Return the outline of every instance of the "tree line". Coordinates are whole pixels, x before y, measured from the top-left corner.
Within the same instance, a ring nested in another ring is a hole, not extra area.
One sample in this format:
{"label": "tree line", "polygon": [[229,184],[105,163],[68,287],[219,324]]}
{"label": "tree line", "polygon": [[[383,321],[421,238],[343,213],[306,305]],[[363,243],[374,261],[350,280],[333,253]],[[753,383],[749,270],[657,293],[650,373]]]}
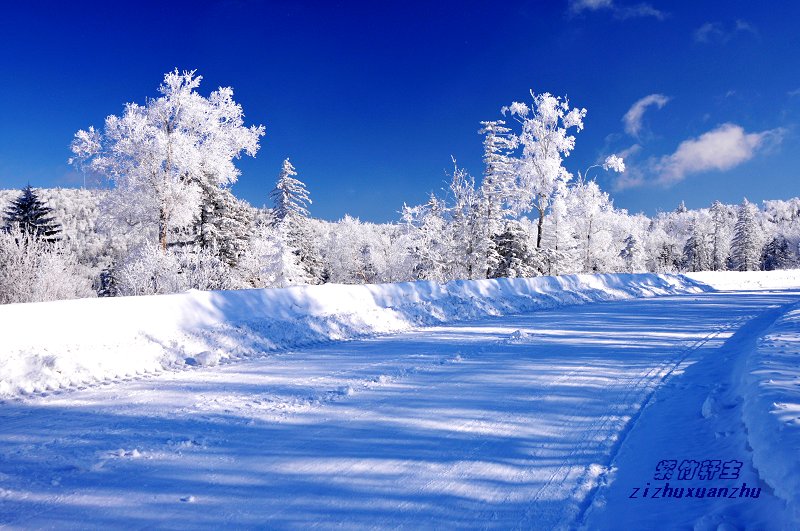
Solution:
{"label": "tree line", "polygon": [[502,108],[502,119],[482,122],[484,172],[479,183],[455,162],[446,191],[416,206],[403,205],[397,222],[373,225],[348,216],[335,223],[311,218],[312,197],[288,158],[283,163],[270,197],[271,208],[258,209],[235,197],[229,188],[241,174],[234,162],[242,156],[256,156],[264,127],[245,125],[241,106],[234,101],[231,88],[221,88],[204,97],[197,92],[202,77],[176,70],[165,75],[158,98],[126,105],[122,116],[109,115],[102,130],[92,127],[76,132],[70,163],[111,183],[108,190],[35,190],[29,186],[16,197],[5,193],[4,229],[0,237],[0,303],[23,302],[73,297],[160,294],[193,289],[238,289],[326,283],[367,283],[424,280],[436,281],[603,272],[663,272],[797,268],[800,236],[800,199],[765,201],[761,209],[745,200],[737,206],[716,202],[705,209],[689,210],[684,206],[649,217],[618,209],[594,179],[599,171],[625,172],[624,160],[613,154],[575,176],[564,167],[587,112],[552,94],[531,94],[530,103],[515,102]]}

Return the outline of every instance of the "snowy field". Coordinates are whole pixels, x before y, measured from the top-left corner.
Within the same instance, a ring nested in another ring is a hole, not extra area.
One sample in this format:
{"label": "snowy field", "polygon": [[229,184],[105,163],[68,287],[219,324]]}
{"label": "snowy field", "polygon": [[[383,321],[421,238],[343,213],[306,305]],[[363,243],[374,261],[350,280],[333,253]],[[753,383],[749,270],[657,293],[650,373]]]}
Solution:
{"label": "snowy field", "polygon": [[[762,290],[712,291],[676,277],[608,275],[514,281],[355,287],[314,298],[302,289],[234,294],[189,293],[185,295],[8,306],[3,311],[5,401],[0,408],[0,525],[12,528],[77,527],[89,527],[236,528],[589,528],[791,529],[798,527],[798,364],[800,277],[796,272]],[[92,360],[110,356],[91,349],[111,345],[112,333],[95,343],[81,343],[80,321],[106,314],[103,324],[116,330],[122,361],[108,359],[106,374]],[[26,317],[51,312],[70,316],[60,344],[21,328]],[[157,375],[135,370],[121,380],[119,365],[152,359]],[[222,343],[212,350],[201,341],[234,341],[237,330],[242,339],[227,360]],[[110,303],[139,309],[137,320],[121,321]],[[716,285],[742,283],[731,273],[716,275]],[[259,329],[251,324],[267,314],[275,324]],[[86,315],[89,303],[109,305]],[[18,367],[27,358],[29,373]]]}

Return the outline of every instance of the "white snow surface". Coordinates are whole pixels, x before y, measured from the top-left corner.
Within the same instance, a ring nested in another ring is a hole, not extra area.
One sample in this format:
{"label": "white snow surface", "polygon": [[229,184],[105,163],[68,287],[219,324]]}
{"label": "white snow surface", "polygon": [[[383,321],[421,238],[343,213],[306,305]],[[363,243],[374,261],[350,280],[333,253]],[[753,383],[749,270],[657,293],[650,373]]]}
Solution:
{"label": "white snow surface", "polygon": [[785,500],[796,523],[800,528],[800,308],[796,307],[775,323],[759,341],[755,352],[747,358],[742,380],[743,410],[750,445],[753,449],[753,461],[763,479],[774,491],[776,495]]}
{"label": "white snow surface", "polygon": [[[125,330],[115,344],[138,364],[137,349],[148,344],[135,334],[153,331],[167,361],[186,370],[166,370],[70,389],[19,394],[0,403],[0,528],[159,528],[163,529],[284,528],[670,529],[721,530],[735,529],[798,530],[798,334],[800,278],[787,276],[784,285],[761,290],[711,291],[678,277],[648,275],[378,286],[327,287],[167,296],[111,301],[105,305],[108,338]],[[657,465],[662,461],[741,463],[735,477],[656,479]],[[65,319],[78,324],[84,316],[68,309],[85,301],[15,306],[44,309],[26,317],[71,312]],[[88,351],[78,332],[52,326],[75,341],[74,354]],[[128,304],[144,312],[138,325],[120,309],[109,303]],[[25,320],[9,310],[0,320],[22,327]],[[10,326],[1,332],[21,348],[25,343]],[[234,364],[222,341],[241,349]],[[741,493],[735,496],[706,495],[711,488]],[[652,498],[654,491],[669,486],[673,496]],[[49,339],[28,334],[29,344]],[[268,315],[270,326],[254,326]]]}
{"label": "white snow surface", "polygon": [[683,273],[687,277],[707,285],[717,290],[726,291],[759,290],[777,290],[800,285],[800,270],[792,269],[790,270],[760,271],[731,271],[695,272]]}
{"label": "white snow surface", "polygon": [[402,331],[418,326],[588,302],[703,291],[699,284],[680,276],[648,274],[607,274],[449,282],[445,284],[422,282],[376,285],[342,285],[300,286],[292,288],[209,292],[194,291],[172,295],[75,300],[0,306],[0,398],[84,385],[94,382],[192,366],[214,365],[224,360],[257,356],[270,351],[318,343]]}

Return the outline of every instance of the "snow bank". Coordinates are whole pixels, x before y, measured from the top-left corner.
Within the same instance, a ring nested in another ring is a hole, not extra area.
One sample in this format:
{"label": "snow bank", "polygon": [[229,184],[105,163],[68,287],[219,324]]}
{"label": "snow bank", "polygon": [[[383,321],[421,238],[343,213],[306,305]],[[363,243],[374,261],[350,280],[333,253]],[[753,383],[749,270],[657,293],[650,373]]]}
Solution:
{"label": "snow bank", "polygon": [[775,323],[759,341],[757,350],[748,358],[743,378],[743,414],[748,433],[748,441],[753,450],[753,462],[763,480],[771,486],[776,495],[785,500],[790,513],[800,529],[800,304]]}
{"label": "snow bank", "polygon": [[744,272],[732,271],[701,272],[687,273],[683,274],[692,279],[710,286],[717,290],[727,291],[736,290],[768,290],[792,288],[800,288],[800,269],[792,270],[760,271],[748,271]]}
{"label": "snow bank", "polygon": [[637,297],[699,292],[709,289],[683,276],[648,274],[607,274],[449,282],[445,284],[422,282],[375,285],[340,285],[332,284],[273,289],[207,292],[193,291],[171,295],[76,300],[0,306],[0,396],[10,396],[65,387],[79,386],[100,380],[127,377],[166,369],[212,365],[227,359],[251,356],[278,349],[298,347],[315,343],[404,330],[416,326],[534,310],[572,304]]}

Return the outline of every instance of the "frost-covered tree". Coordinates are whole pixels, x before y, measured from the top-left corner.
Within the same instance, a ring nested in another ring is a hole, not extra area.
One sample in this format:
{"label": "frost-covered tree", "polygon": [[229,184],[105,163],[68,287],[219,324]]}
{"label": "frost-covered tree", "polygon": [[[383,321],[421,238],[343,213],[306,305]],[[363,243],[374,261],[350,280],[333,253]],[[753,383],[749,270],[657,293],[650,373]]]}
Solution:
{"label": "frost-covered tree", "polygon": [[499,278],[504,277],[513,278],[538,276],[544,268],[539,252],[534,246],[529,234],[521,223],[515,220],[507,220],[504,229],[496,238],[496,243],[501,259],[495,271],[495,277]]}
{"label": "frost-covered tree", "polygon": [[71,147],[75,156],[71,161],[109,178],[115,185],[114,193],[122,198],[113,203],[113,212],[127,219],[135,218],[145,229],[155,234],[163,253],[167,248],[170,230],[190,225],[200,210],[203,186],[224,187],[236,181],[240,173],[233,162],[244,153],[253,157],[259,148],[259,139],[264,133],[263,126],[245,127],[242,107],[233,100],[233,89],[220,88],[205,97],[196,92],[202,78],[191,71],[180,73],[176,70],[165,74],[158,98],[148,99],[144,105],[128,102],[122,115],[107,117],[103,133],[91,129],[77,132]]}
{"label": "frost-covered tree", "polygon": [[252,233],[252,226],[254,222],[254,214],[251,207],[243,201],[236,198],[228,189],[207,185],[202,187],[202,197],[200,211],[195,221],[194,230],[196,242],[200,248],[214,253],[222,260],[230,266],[235,266],[246,247]]}
{"label": "frost-covered tree", "polygon": [[759,228],[756,218],[755,207],[745,198],[739,208],[732,242],[731,243],[731,256],[733,268],[739,271],[743,271],[758,270],[760,265],[761,251]]}
{"label": "frost-covered tree", "polygon": [[448,253],[449,268],[449,277],[455,279],[477,279],[486,278],[487,271],[496,264],[496,249],[487,226],[489,220],[485,213],[487,209],[486,199],[475,187],[474,179],[464,170],[455,166],[450,186],[453,203],[448,210],[449,218],[450,248]]}
{"label": "frost-covered tree", "polygon": [[684,245],[683,254],[683,263],[686,270],[694,272],[699,271],[706,271],[712,268],[713,263],[712,250],[708,244],[708,239],[700,221],[696,220],[692,223],[692,231],[690,236]]}
{"label": "frost-covered tree", "polygon": [[790,268],[793,264],[793,256],[789,244],[784,236],[778,235],[767,242],[764,246],[761,253],[760,264],[762,270],[769,271]]}
{"label": "frost-covered tree", "polygon": [[730,244],[732,228],[731,220],[735,220],[735,216],[732,216],[728,208],[718,201],[715,201],[710,208],[710,212],[712,225],[711,244],[711,269],[716,271],[725,269],[730,251]]}
{"label": "frost-covered tree", "polygon": [[533,209],[538,213],[536,248],[541,248],[544,219],[546,213],[556,192],[568,182],[572,176],[563,166],[563,159],[571,153],[575,145],[575,137],[568,133],[571,128],[581,132],[586,109],[570,108],[568,100],[546,93],[537,95],[530,91],[533,101],[530,106],[524,103],[515,102],[501,110],[513,116],[521,125],[521,131],[518,137],[522,150],[522,155],[517,164],[517,170],[519,189],[516,195],[518,200],[514,206],[516,211],[521,212]]}
{"label": "frost-covered tree", "polygon": [[5,230],[18,230],[47,242],[54,242],[58,240],[61,229],[60,225],[52,215],[52,209],[42,202],[32,187],[29,185],[22,190],[21,195],[12,202],[5,212]]}
{"label": "frost-covered tree", "polygon": [[573,226],[574,236],[582,263],[581,270],[585,272],[594,272],[606,269],[614,259],[618,258],[619,250],[613,248],[611,240],[611,214],[613,208],[609,195],[601,190],[595,181],[585,181],[581,180],[569,189],[567,194],[570,215],[574,217]]}
{"label": "frost-covered tree", "polygon": [[444,201],[438,198],[431,193],[427,204],[411,207],[403,205],[402,218],[408,236],[407,240],[408,252],[413,264],[412,279],[419,280],[444,281],[449,280],[447,268],[447,258],[452,247],[446,220],[446,206]]}
{"label": "frost-covered tree", "polygon": [[483,201],[485,215],[484,226],[486,233],[483,242],[485,243],[483,251],[486,255],[487,277],[499,262],[499,255],[496,248],[493,244],[496,235],[502,230],[503,221],[510,212],[509,208],[515,201],[515,192],[517,188],[515,160],[512,154],[518,144],[518,139],[505,124],[503,120],[481,122],[482,127],[478,132],[484,135],[483,145],[484,149],[483,160],[485,167],[480,191]]}
{"label": "frost-covered tree", "polygon": [[273,202],[273,213],[274,223],[280,223],[288,218],[291,220],[301,218],[307,218],[309,214],[308,208],[312,203],[304,183],[296,178],[297,172],[287,157],[284,161],[275,187],[270,193],[270,197]]}
{"label": "frost-covered tree", "polygon": [[644,249],[640,241],[633,234],[629,234],[624,240],[624,248],[619,252],[624,265],[624,272],[633,273],[645,271],[646,263]]}
{"label": "frost-covered tree", "polygon": [[304,183],[296,178],[297,173],[287,157],[284,161],[275,187],[270,194],[273,204],[270,225],[280,239],[281,254],[278,263],[281,269],[278,275],[280,285],[309,284],[316,284],[322,281],[322,268],[319,255],[318,244],[311,232],[308,207],[312,203]]}

